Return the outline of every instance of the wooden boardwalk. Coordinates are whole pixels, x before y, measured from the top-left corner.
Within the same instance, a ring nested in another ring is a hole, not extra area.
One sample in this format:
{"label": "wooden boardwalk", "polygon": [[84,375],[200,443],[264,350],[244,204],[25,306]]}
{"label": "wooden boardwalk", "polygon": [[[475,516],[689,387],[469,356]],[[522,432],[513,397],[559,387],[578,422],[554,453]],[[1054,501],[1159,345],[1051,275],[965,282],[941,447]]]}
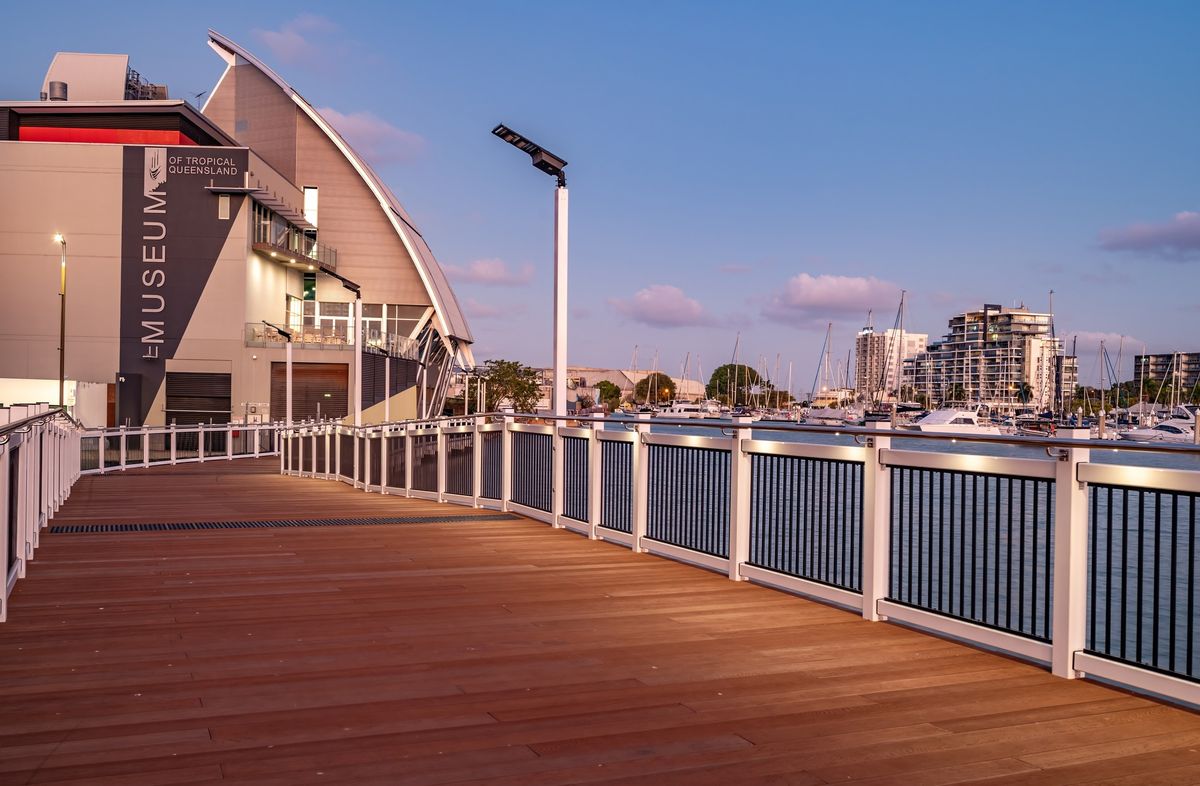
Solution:
{"label": "wooden boardwalk", "polygon": [[1200,715],[1088,682],[1057,680],[1041,669],[893,625],[867,623],[852,614],[521,519],[452,506],[361,493],[341,484],[280,477],[272,460],[242,460],[82,478],[55,524],[406,516],[446,521],[367,526],[70,534],[45,532],[37,559],[14,593],[10,621],[0,626],[0,783],[161,784],[224,782],[279,784],[560,784],[564,783],[751,784],[1010,782],[1014,783],[1200,783]]}

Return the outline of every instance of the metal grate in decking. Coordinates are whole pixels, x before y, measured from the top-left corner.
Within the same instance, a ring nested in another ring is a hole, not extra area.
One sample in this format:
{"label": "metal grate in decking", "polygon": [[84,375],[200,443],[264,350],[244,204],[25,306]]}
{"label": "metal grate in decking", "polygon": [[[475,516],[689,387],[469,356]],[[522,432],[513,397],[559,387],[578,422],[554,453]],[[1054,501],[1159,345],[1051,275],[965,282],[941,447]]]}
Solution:
{"label": "metal grate in decking", "polygon": [[48,530],[53,534],[87,534],[108,533],[190,531],[232,529],[287,528],[401,525],[413,524],[467,523],[483,521],[516,520],[517,516],[505,513],[464,516],[402,516],[359,518],[330,518],[186,522],[152,523],[120,523],[66,524],[51,525]]}

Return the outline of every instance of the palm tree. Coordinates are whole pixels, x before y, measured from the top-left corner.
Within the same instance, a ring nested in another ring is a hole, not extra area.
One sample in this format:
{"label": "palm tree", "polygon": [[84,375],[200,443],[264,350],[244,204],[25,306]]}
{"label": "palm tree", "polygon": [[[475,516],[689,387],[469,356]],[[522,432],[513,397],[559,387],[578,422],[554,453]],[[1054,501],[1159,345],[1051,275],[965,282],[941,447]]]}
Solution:
{"label": "palm tree", "polygon": [[1018,383],[1016,390],[1016,397],[1019,402],[1023,404],[1027,404],[1032,400],[1033,394],[1033,390],[1028,381],[1022,381]]}

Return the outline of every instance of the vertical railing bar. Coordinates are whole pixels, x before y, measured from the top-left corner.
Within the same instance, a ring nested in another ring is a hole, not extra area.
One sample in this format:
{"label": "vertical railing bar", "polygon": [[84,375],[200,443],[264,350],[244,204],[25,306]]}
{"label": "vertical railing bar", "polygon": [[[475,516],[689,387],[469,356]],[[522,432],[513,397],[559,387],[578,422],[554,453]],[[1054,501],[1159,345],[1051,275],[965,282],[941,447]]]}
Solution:
{"label": "vertical railing bar", "polygon": [[1119,654],[1122,659],[1126,658],[1128,611],[1129,559],[1128,537],[1129,523],[1129,488],[1122,489],[1121,522],[1121,587],[1120,610],[1120,635]]}
{"label": "vertical railing bar", "polygon": [[1187,668],[1186,672],[1189,677],[1193,675],[1194,613],[1194,604],[1195,590],[1194,583],[1196,566],[1195,557],[1196,525],[1197,521],[1196,512],[1197,496],[1189,495],[1189,512],[1188,565],[1188,592],[1186,624],[1187,628]]}
{"label": "vertical railing bar", "polygon": [[1155,534],[1154,540],[1153,591],[1152,644],[1152,665],[1159,667],[1159,629],[1160,607],[1160,583],[1161,573],[1160,569],[1162,517],[1162,493],[1154,490],[1155,504],[1155,514],[1154,518]]}
{"label": "vertical railing bar", "polygon": [[1179,494],[1171,494],[1171,560],[1169,606],[1170,614],[1168,619],[1169,629],[1168,659],[1170,668],[1173,672],[1176,667],[1176,621],[1177,585],[1178,537],[1178,516]]}

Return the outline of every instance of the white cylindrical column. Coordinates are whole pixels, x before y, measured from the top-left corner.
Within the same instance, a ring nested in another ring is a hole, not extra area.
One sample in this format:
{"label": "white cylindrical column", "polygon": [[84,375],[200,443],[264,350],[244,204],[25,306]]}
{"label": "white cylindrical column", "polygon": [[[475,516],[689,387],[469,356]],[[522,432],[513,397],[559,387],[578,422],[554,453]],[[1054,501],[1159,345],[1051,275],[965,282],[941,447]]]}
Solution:
{"label": "white cylindrical column", "polygon": [[292,428],[293,410],[292,359],[292,343],[289,338],[286,342],[285,354],[286,376],[286,388],[285,392],[286,400],[286,405],[285,428]]}
{"label": "white cylindrical column", "polygon": [[564,186],[558,186],[555,192],[554,275],[554,338],[553,342],[554,376],[553,413],[558,416],[566,416],[567,368],[568,273],[568,189]]}

